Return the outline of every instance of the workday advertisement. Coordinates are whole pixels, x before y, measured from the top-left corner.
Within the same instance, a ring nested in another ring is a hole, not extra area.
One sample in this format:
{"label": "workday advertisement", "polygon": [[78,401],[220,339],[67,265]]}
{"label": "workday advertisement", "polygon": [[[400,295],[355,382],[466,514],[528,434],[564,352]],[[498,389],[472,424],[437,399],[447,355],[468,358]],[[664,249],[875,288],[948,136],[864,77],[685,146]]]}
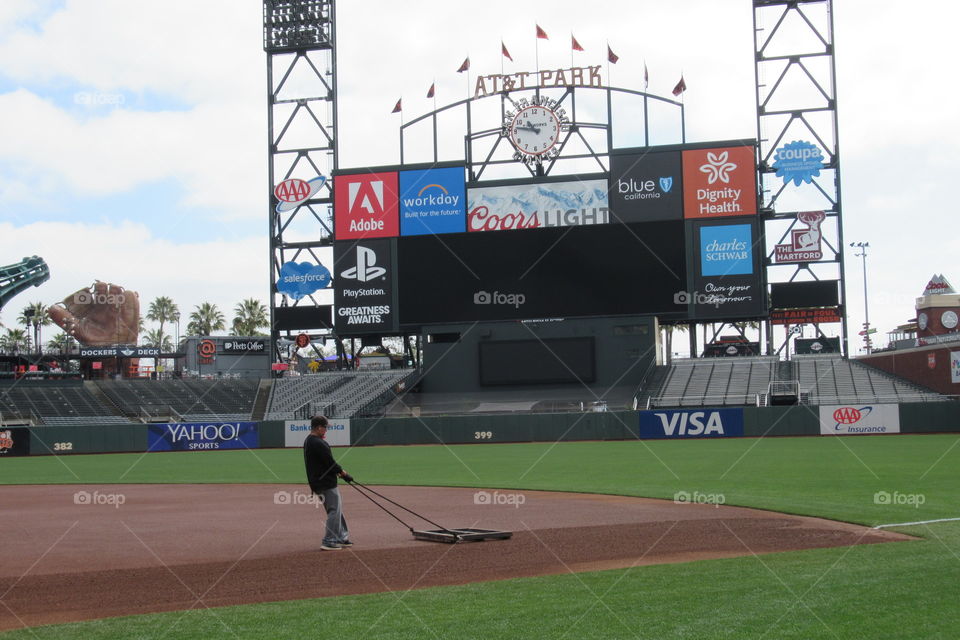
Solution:
{"label": "workday advertisement", "polygon": [[[350,446],[350,419],[330,419],[325,439],[331,446]],[[285,448],[303,447],[303,443],[310,430],[310,420],[292,420],[285,422]]]}
{"label": "workday advertisement", "polygon": [[743,408],[725,408],[723,409],[701,409],[677,410],[641,411],[639,415],[640,439],[677,439],[731,437],[743,437],[744,431]]}
{"label": "workday advertisement", "polygon": [[403,171],[399,173],[399,196],[400,229],[401,235],[417,235],[465,232],[466,199],[463,167],[449,167],[421,170]]}
{"label": "workday advertisement", "polygon": [[259,447],[258,422],[233,422],[231,423],[186,423],[152,424],[148,425],[148,451],[182,451],[238,449],[253,449]]}

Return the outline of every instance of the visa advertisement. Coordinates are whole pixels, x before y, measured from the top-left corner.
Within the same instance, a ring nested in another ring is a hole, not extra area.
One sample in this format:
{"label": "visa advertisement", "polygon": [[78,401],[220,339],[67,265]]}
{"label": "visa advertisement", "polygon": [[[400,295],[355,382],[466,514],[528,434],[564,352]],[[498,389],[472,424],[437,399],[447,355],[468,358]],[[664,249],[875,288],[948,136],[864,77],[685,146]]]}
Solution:
{"label": "visa advertisement", "polygon": [[398,203],[398,175],[396,171],[349,175],[339,175],[334,177],[334,231],[337,240],[391,237],[397,236],[399,232]]}
{"label": "visa advertisement", "polygon": [[662,410],[641,411],[639,415],[640,439],[677,439],[700,438],[738,437],[744,436],[743,408],[725,408],[718,409]]}
{"label": "visa advertisement", "polygon": [[227,423],[211,422],[209,423],[186,423],[152,424],[148,425],[148,451],[180,451],[242,449],[253,449],[259,446],[258,422],[237,422]]}
{"label": "visa advertisement", "polygon": [[880,404],[858,405],[821,405],[819,409],[820,431],[822,435],[854,435],[892,433],[900,433],[899,404]]}
{"label": "visa advertisement", "polygon": [[607,190],[608,184],[606,179],[590,179],[581,181],[515,185],[477,188],[468,190],[467,232],[515,230],[605,224],[610,222]]}
{"label": "visa advertisement", "polygon": [[[340,419],[330,418],[325,439],[330,446],[350,446],[350,419]],[[285,447],[290,448],[302,447],[304,441],[310,430],[310,420],[287,420],[285,424]]]}
{"label": "visa advertisement", "polygon": [[399,184],[400,196],[399,201],[400,231],[401,235],[439,234],[464,232],[466,228],[466,199],[463,166],[422,170],[405,171],[399,172]]}

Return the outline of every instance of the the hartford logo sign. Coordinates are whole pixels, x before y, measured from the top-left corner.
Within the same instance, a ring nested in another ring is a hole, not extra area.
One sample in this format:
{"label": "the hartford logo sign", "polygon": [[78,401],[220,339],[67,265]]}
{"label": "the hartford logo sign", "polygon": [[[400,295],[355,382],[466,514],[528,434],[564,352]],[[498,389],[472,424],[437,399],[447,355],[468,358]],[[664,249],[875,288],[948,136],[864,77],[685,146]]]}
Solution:
{"label": "the hartford logo sign", "polygon": [[644,411],[640,412],[640,438],[663,439],[719,437],[740,437],[744,436],[743,410],[738,407],[728,409],[711,409]]}
{"label": "the hartford logo sign", "polygon": [[863,406],[843,405],[819,406],[819,414],[821,434],[828,435],[894,433],[900,433],[899,414],[899,404],[880,404]]}

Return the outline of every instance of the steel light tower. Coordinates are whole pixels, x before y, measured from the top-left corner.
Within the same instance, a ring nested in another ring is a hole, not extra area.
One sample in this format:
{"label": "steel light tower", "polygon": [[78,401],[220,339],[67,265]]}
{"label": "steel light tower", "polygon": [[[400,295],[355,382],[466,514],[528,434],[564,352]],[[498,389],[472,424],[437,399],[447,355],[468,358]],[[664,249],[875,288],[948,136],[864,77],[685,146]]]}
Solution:
{"label": "steel light tower", "polygon": [[867,250],[870,246],[868,242],[851,242],[849,246],[861,251],[858,253],[854,253],[855,257],[862,257],[863,271],[864,307],[864,311],[865,317],[863,327],[864,344],[867,354],[872,353],[871,329],[869,321],[868,303],[867,271],[866,266]]}

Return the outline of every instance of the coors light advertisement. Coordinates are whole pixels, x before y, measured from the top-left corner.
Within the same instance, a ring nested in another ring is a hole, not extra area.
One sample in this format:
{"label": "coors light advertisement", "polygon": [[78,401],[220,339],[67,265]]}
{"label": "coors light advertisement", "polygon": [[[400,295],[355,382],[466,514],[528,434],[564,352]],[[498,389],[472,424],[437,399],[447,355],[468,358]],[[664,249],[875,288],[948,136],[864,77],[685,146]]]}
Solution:
{"label": "coors light advertisement", "polygon": [[493,231],[603,224],[609,223],[609,214],[607,192],[607,181],[603,179],[476,188],[468,190],[467,231]]}

